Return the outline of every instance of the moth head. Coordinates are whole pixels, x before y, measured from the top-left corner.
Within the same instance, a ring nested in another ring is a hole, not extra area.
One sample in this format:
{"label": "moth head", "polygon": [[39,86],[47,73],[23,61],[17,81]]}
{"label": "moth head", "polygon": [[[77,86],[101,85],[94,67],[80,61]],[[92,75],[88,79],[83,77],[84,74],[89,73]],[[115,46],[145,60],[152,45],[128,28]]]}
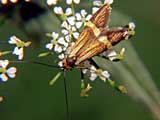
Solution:
{"label": "moth head", "polygon": [[63,69],[67,70],[74,67],[75,65],[76,57],[70,57],[72,58],[67,58],[62,61]]}

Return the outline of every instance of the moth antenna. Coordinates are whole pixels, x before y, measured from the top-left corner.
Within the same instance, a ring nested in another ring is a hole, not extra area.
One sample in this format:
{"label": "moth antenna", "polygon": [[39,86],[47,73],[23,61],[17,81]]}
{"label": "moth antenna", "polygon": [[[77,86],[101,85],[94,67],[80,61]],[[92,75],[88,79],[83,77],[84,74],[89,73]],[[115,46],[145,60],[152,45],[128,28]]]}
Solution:
{"label": "moth antenna", "polygon": [[70,116],[69,103],[68,90],[68,86],[66,78],[66,71],[63,71],[64,79],[64,86],[65,98],[66,108],[66,112],[67,120],[71,120]]}
{"label": "moth antenna", "polygon": [[12,63],[31,63],[45,66],[55,68],[63,68],[55,65],[53,65],[44,63],[36,61],[9,61]]}

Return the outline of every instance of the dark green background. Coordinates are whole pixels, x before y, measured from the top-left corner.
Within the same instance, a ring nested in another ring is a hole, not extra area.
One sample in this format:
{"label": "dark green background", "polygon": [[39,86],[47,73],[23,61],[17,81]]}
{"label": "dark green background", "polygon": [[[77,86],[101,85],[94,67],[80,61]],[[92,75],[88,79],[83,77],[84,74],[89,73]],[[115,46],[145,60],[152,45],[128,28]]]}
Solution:
{"label": "dark green background", "polygon": [[[5,96],[5,100],[0,104],[0,119],[3,120],[66,120],[66,116],[65,109],[66,111],[64,92],[63,77],[58,81],[54,87],[49,86],[49,80],[56,74],[57,70],[49,67],[30,64],[16,64],[18,67],[18,73],[16,79],[11,79],[5,83],[0,82],[0,95]],[[78,70],[74,70],[67,73],[67,78],[69,86],[69,96],[70,108],[72,116],[72,120],[136,120],[153,120],[149,110],[142,103],[138,103],[134,101],[129,97],[125,95],[120,94],[104,84],[98,80],[94,82],[94,88],[87,99],[82,98],[79,96],[80,88],[80,74]],[[132,40],[132,42],[146,65],[151,73],[158,87],[160,86],[159,77],[159,59],[160,61],[159,52],[159,46],[160,42],[159,38],[160,18],[160,13],[159,0],[114,0],[113,8],[131,17],[136,24],[136,35]],[[9,36],[15,34],[23,38],[27,38],[19,28],[17,28],[15,24],[11,24],[8,22],[0,27],[0,40],[8,40]],[[43,44],[40,45],[41,49],[33,47],[25,51],[27,58],[32,57],[43,50]],[[47,62],[52,63],[53,59],[51,56],[47,58],[41,59],[43,62]],[[1,45],[2,50],[9,47],[6,45]],[[87,0],[83,0],[82,3],[87,3]],[[54,31],[54,24],[53,29]]]}

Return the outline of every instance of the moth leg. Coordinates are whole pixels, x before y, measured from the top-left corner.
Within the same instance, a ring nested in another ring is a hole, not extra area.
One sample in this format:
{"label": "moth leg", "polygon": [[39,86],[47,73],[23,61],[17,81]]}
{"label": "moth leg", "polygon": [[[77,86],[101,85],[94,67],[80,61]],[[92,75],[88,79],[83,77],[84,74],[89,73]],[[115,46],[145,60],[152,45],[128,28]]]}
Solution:
{"label": "moth leg", "polygon": [[124,56],[125,48],[122,48],[120,52],[118,53],[114,50],[113,49],[106,51],[100,55],[102,57],[111,61],[116,62],[123,60]]}

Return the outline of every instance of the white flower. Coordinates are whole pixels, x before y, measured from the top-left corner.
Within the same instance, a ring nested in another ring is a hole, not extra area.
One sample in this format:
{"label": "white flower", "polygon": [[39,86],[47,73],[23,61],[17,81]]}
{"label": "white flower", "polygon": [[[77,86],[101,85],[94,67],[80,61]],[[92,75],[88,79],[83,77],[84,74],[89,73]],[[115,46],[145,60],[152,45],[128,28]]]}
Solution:
{"label": "white flower", "polygon": [[24,42],[20,40],[20,39],[15,36],[11,36],[8,42],[10,43],[8,44],[15,44],[16,46],[13,51],[12,53],[16,55],[17,55],[19,60],[22,60],[24,56],[24,47],[26,47],[30,46],[31,42],[30,41]]}
{"label": "white flower", "polygon": [[110,73],[109,75],[108,71],[104,71],[102,72],[101,72],[100,76],[99,74],[100,79],[104,81],[105,83],[106,79],[108,79],[110,77]]}
{"label": "white flower", "polygon": [[68,44],[63,37],[60,37],[57,42],[65,47],[68,47]]}
{"label": "white flower", "polygon": [[99,0],[95,0],[94,2],[93,0],[93,5],[94,7],[92,9],[92,14],[93,14],[98,11],[100,7],[107,3],[110,4],[114,3],[113,2],[113,0],[104,0],[104,2],[103,2]]}
{"label": "white flower", "polygon": [[15,74],[17,70],[15,67],[9,67],[11,68],[7,69],[6,74],[7,72],[7,75],[11,78],[15,78],[16,74]]}
{"label": "white flower", "polygon": [[59,67],[63,67],[63,62],[61,61],[59,61],[58,64]]}
{"label": "white flower", "polygon": [[58,6],[54,7],[54,10],[52,11],[56,12],[54,13],[60,15],[64,14],[62,7],[56,7]]}
{"label": "white flower", "polygon": [[8,60],[0,60],[0,67],[2,68],[6,68],[8,66],[9,62]]}
{"label": "white flower", "polygon": [[[78,39],[79,35],[79,33],[75,26],[73,26],[75,25],[71,23],[71,20],[69,24],[68,25],[67,21],[64,21],[62,24],[62,30],[61,31],[63,35],[64,35],[67,42],[68,42],[72,41],[72,37],[75,37],[73,38]],[[67,20],[68,20],[68,19],[67,18]]]}
{"label": "white flower", "polygon": [[82,70],[83,74],[86,74],[88,70],[89,69],[84,69]]}
{"label": "white flower", "polygon": [[92,10],[92,14],[96,13],[99,9],[99,7],[93,7]]}
{"label": "white flower", "polygon": [[[11,67],[7,69],[7,67],[9,63],[9,61],[7,60],[0,60],[0,79],[3,81],[7,81],[8,79],[8,77],[13,78],[15,78],[17,70],[15,67]],[[7,75],[8,75],[8,76],[7,77]]]}
{"label": "white flower", "polygon": [[115,50],[109,50],[107,51],[107,55],[109,59],[109,60],[114,61],[112,60],[116,59],[117,54]]}
{"label": "white flower", "polygon": [[58,44],[57,43],[54,47],[54,51],[58,53],[61,53],[63,49],[61,48],[63,47]]}
{"label": "white flower", "polygon": [[108,71],[105,70],[104,72],[102,69],[97,69],[95,66],[91,65],[89,69],[84,69],[82,70],[83,74],[87,74],[88,73],[90,75],[89,78],[92,82],[93,81],[98,77],[105,82],[107,78],[108,79],[110,77],[110,73],[109,75]]}
{"label": "white flower", "polygon": [[98,76],[96,72],[97,71],[96,67],[92,65],[90,68],[90,75],[89,79],[92,81],[94,81],[97,77]]}
{"label": "white flower", "polygon": [[46,48],[50,50],[52,50],[52,49],[54,45],[52,43],[48,43],[47,45],[46,43]]}
{"label": "white flower", "polygon": [[55,44],[57,44],[57,40],[59,36],[59,34],[54,32],[52,32],[52,37],[53,39],[49,42],[51,43],[47,43],[46,46],[47,49],[52,50]]}
{"label": "white flower", "polygon": [[92,72],[89,78],[92,82],[93,81],[97,78],[97,74],[94,72]]}
{"label": "white flower", "polygon": [[75,4],[79,4],[80,2],[80,0],[66,0],[66,2],[69,6],[70,5],[74,2]]}
{"label": "white flower", "polygon": [[65,57],[65,55],[63,54],[61,54],[57,57],[60,59],[64,59]]}
{"label": "white flower", "polygon": [[59,0],[47,0],[47,3],[50,7],[52,5],[56,5],[58,1]]}
{"label": "white flower", "polygon": [[52,38],[56,40],[57,38],[58,40],[59,34],[58,33],[52,32]]}
{"label": "white flower", "polygon": [[65,15],[68,16],[72,15],[73,13],[72,9],[71,8],[67,8],[65,12]]}
{"label": "white flower", "polygon": [[57,6],[55,7],[54,7],[53,11],[55,12],[53,13],[60,15],[64,15],[66,17],[72,15],[73,13],[72,9],[70,7],[66,8],[65,13],[62,8],[62,7]]}
{"label": "white flower", "polygon": [[83,24],[85,27],[86,22],[90,20],[92,16],[91,14],[88,14],[88,16],[86,10],[83,9],[79,12],[81,13],[77,13],[75,14],[77,22],[76,23],[76,27],[78,28],[82,27]]}
{"label": "white flower", "polygon": [[23,47],[20,48],[16,47],[15,47],[13,51],[13,54],[17,55],[19,60],[22,60],[24,56],[24,51]]}
{"label": "white flower", "polygon": [[73,26],[74,24],[75,26],[75,17],[73,16],[71,16],[67,18],[68,23]]}
{"label": "white flower", "polygon": [[107,3],[110,4],[114,3],[113,2],[113,0],[104,0],[103,4],[102,1],[98,0],[94,0],[96,1],[93,1],[93,6],[101,7],[102,6]]}

